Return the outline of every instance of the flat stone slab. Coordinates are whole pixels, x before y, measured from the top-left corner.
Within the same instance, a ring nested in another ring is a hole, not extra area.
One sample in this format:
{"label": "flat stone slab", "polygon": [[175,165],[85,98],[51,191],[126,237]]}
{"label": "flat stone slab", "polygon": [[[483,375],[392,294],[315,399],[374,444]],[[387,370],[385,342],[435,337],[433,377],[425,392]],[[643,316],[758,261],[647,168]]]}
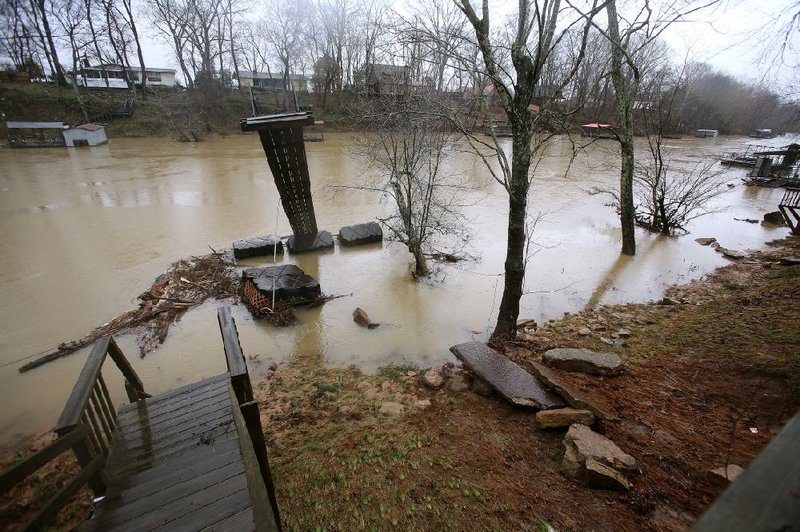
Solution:
{"label": "flat stone slab", "polygon": [[275,235],[268,235],[266,236],[256,237],[235,241],[233,244],[234,257],[238,259],[259,256],[273,255],[273,253],[283,254],[283,244],[279,236]]}
{"label": "flat stone slab", "polygon": [[290,253],[299,253],[334,247],[333,238],[330,232],[326,231],[321,231],[314,235],[302,236],[292,235],[287,241],[287,246]]}
{"label": "flat stone slab", "polygon": [[243,287],[244,295],[255,308],[263,308],[263,302],[258,300],[262,298],[271,301],[273,289],[275,290],[275,300],[288,304],[312,301],[322,293],[319,282],[295,265],[288,264],[275,266],[248,268],[243,271]]}
{"label": "flat stone slab", "polygon": [[542,357],[542,362],[550,367],[567,371],[586,373],[595,375],[610,376],[618,375],[622,370],[622,360],[617,354],[592,351],[587,349],[567,348],[557,348],[546,351]]}
{"label": "flat stone slab", "polygon": [[338,237],[339,243],[344,246],[348,246],[361,245],[370,243],[381,242],[383,238],[383,234],[382,229],[378,223],[372,222],[343,227],[339,230]]}
{"label": "flat stone slab", "polygon": [[545,410],[565,406],[563,399],[555,393],[549,390],[535,377],[518,365],[481,342],[468,342],[451,347],[450,351],[463,362],[465,366],[487,383],[501,395],[515,405]]}
{"label": "flat stone slab", "polygon": [[586,397],[586,394],[569,383],[556,371],[536,362],[531,362],[532,367],[535,374],[547,387],[557,393],[565,399],[570,406],[576,409],[587,410],[591,412],[599,419],[618,419],[613,410],[605,405],[598,405],[597,402]]}

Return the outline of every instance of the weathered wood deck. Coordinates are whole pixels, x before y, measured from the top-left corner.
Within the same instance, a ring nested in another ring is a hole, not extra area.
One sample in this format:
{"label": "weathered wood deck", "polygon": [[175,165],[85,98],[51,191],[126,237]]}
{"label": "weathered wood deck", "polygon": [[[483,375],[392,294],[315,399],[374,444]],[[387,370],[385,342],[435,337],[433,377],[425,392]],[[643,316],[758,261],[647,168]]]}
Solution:
{"label": "weathered wood deck", "polygon": [[[219,308],[218,315],[228,372],[153,397],[146,393],[142,382],[112,337],[107,336],[97,341],[87,359],[54,430],[59,437],[57,441],[0,475],[0,496],[65,451],[72,448],[81,469],[25,526],[24,530],[43,530],[77,491],[86,483],[92,488],[95,504],[93,515],[83,525],[86,530],[238,530],[280,531],[280,518],[258,409],[235,324],[228,308]],[[102,372],[106,359],[111,359],[122,373],[130,404],[115,409]]]}
{"label": "weathered wood deck", "polygon": [[95,517],[86,523],[89,530],[156,530],[161,528],[202,530],[206,528],[248,530],[255,529],[253,509],[232,403],[233,396],[228,373],[120,408],[117,424],[105,471],[108,489],[105,499],[98,504]]}

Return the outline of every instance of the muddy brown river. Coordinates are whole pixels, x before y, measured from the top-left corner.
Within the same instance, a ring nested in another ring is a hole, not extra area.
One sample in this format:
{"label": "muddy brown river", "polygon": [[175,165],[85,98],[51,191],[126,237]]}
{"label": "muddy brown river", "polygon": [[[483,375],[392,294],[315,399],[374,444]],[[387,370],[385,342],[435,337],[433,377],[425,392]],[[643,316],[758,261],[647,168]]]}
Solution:
{"label": "muddy brown river", "polygon": [[[23,359],[74,339],[137,304],[137,296],[176,259],[230,246],[233,240],[276,231],[277,193],[257,136],[240,135],[184,145],[168,139],[112,139],[108,145],[86,149],[0,149],[0,365],[0,445],[53,426],[88,353],[88,348],[25,374],[16,372]],[[319,355],[327,365],[356,365],[369,372],[392,362],[431,366],[454,360],[447,349],[456,342],[487,338],[500,298],[505,247],[506,196],[477,159],[463,154],[449,161],[447,170],[466,179],[471,188],[466,216],[474,260],[439,265],[435,283],[416,283],[409,276],[411,257],[401,245],[391,243],[279,258],[318,278],[326,295],[347,295],[316,309],[299,311],[300,324],[280,329],[253,320],[242,307],[233,308],[245,354],[258,357],[250,362],[251,373],[262,375],[271,363]],[[666,285],[698,278],[726,262],[719,254],[694,242],[696,236],[716,237],[724,247],[744,250],[787,234],[786,228],[767,228],[733,218],[758,218],[775,208],[783,191],[742,186],[743,169],[724,170],[733,187],[716,200],[714,206],[726,209],[692,222],[690,235],[674,239],[638,231],[638,255],[621,259],[617,218],[604,197],[588,195],[590,187],[613,187],[618,179],[613,142],[595,142],[569,166],[569,142],[557,138],[538,167],[530,198],[533,212],[543,213],[534,236],[538,251],[528,265],[521,317],[543,321],[596,304],[648,301],[661,296]],[[215,301],[188,311],[172,329],[164,345],[141,360],[132,337],[117,339],[150,392],[156,393],[225,371],[225,362],[216,321]],[[341,226],[370,221],[387,212],[388,206],[375,192],[333,190],[333,186],[356,185],[365,178],[362,166],[351,153],[355,135],[329,133],[324,142],[307,144],[318,226],[336,233]],[[675,165],[683,165],[748,144],[747,138],[669,140]],[[374,331],[357,327],[351,316],[358,305],[383,325]],[[282,235],[291,233],[287,220],[280,214],[276,232]],[[245,261],[247,265],[271,263],[271,258]],[[770,140],[776,146],[788,144],[788,138]],[[108,377],[117,373],[112,364],[107,366]]]}

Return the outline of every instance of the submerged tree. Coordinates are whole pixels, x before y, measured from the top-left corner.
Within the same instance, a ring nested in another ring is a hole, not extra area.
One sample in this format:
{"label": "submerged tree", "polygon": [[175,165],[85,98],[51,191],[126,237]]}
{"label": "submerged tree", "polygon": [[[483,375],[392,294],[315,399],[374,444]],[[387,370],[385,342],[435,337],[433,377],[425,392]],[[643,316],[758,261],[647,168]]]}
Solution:
{"label": "submerged tree", "polygon": [[[559,108],[558,100],[576,74],[585,54],[587,39],[593,18],[598,13],[598,0],[592,0],[585,22],[561,18],[564,8],[560,0],[529,1],[519,0],[517,12],[507,27],[508,39],[499,38],[491,29],[489,1],[483,0],[479,14],[469,0],[454,0],[472,28],[486,78],[495,92],[508,120],[513,138],[510,162],[495,137],[482,148],[493,152],[493,162],[484,157],[487,168],[508,193],[508,217],[504,288],[495,329],[492,334],[493,341],[515,336],[525,276],[528,210],[528,195],[531,183],[531,165],[535,152],[541,150],[554,129],[553,122],[571,111]],[[575,30],[580,34],[577,46],[570,50],[569,61],[552,77],[547,76],[561,43]],[[534,143],[535,133],[545,133],[538,138]],[[495,164],[499,165],[500,171],[495,170]]]}
{"label": "submerged tree", "polygon": [[425,257],[438,238],[452,238],[462,233],[459,197],[460,183],[443,171],[443,164],[453,151],[454,136],[436,116],[430,95],[417,94],[400,102],[391,102],[384,108],[379,104],[374,105],[361,118],[368,132],[360,140],[357,154],[364,163],[377,172],[377,178],[364,186],[357,188],[380,191],[391,199],[393,214],[379,220],[397,241],[405,245],[414,257],[416,277],[425,277],[431,273]]}

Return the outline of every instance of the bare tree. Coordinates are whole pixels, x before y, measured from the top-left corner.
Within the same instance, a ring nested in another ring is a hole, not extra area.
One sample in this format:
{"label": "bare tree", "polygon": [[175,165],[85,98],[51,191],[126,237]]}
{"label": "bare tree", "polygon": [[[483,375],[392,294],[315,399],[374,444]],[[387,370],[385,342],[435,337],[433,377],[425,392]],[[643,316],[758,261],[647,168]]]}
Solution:
{"label": "bare tree", "polygon": [[636,251],[635,232],[635,211],[633,195],[633,180],[635,164],[634,137],[634,114],[633,110],[642,76],[641,52],[649,46],[671,25],[698,11],[715,4],[721,0],[705,0],[699,3],[688,0],[675,0],[657,4],[649,0],[630,6],[633,13],[619,13],[616,0],[605,0],[604,4],[607,17],[607,30],[594,23],[595,28],[606,37],[611,48],[610,76],[613,84],[617,107],[617,121],[616,134],[620,147],[621,168],[620,173],[619,211],[622,235],[622,254],[634,255]]}
{"label": "bare tree", "polygon": [[365,164],[378,172],[377,182],[372,182],[361,188],[377,190],[391,198],[395,210],[391,215],[380,220],[397,241],[405,245],[414,257],[416,277],[426,277],[431,273],[425,257],[435,239],[446,237],[450,240],[463,233],[462,215],[459,210],[461,185],[443,171],[443,163],[454,151],[454,134],[446,129],[431,94],[417,95],[400,103],[394,102],[386,107],[376,104],[364,107],[369,110],[360,117],[368,132],[362,135],[356,153]]}
{"label": "bare tree", "polygon": [[[475,34],[476,43],[481,55],[485,74],[494,89],[511,128],[512,136],[512,154],[510,162],[496,138],[483,143],[482,149],[491,151],[500,170],[496,171],[491,161],[484,157],[487,168],[508,193],[509,203],[504,288],[495,329],[492,335],[494,341],[511,338],[515,335],[525,276],[526,243],[528,239],[526,227],[532,161],[535,149],[541,149],[546,135],[532,147],[535,132],[542,132],[552,116],[548,111],[555,108],[561,92],[574,76],[585,52],[590,23],[584,24],[574,62],[557,87],[541,87],[543,73],[554,51],[565,36],[577,23],[573,21],[558,21],[562,11],[561,0],[519,1],[515,22],[509,33],[510,43],[507,56],[503,56],[502,41],[494,41],[490,21],[489,0],[483,0],[480,17],[469,0],[457,0],[457,5],[466,17]],[[597,1],[593,2],[588,18],[590,22],[597,12]],[[539,112],[531,105],[538,94],[540,98]],[[483,142],[472,136],[473,142]]]}

